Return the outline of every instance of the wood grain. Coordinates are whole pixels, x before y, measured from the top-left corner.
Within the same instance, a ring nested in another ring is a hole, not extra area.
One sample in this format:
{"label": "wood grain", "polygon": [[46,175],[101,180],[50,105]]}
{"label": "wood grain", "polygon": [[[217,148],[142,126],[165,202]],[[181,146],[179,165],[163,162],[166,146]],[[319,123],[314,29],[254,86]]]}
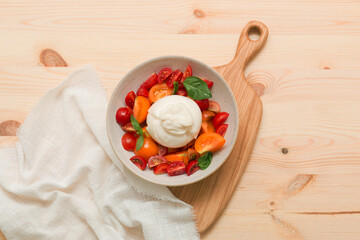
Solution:
{"label": "wood grain", "polygon": [[[256,138],[262,115],[262,103],[257,95],[247,82],[244,73],[245,68],[250,59],[262,48],[265,43],[268,36],[268,29],[263,23],[256,21],[250,21],[244,28],[241,33],[235,55],[231,62],[223,66],[215,67],[215,70],[219,72],[227,82],[232,90],[236,99],[238,107],[240,120],[238,136],[233,151],[221,168],[209,177],[204,180],[197,183],[182,187],[170,188],[174,195],[193,206],[196,217],[198,229],[200,233],[204,232],[220,215],[226,206],[238,184],[248,162]],[[253,29],[258,29],[260,33],[259,39],[255,41],[249,40],[249,32]]]}
{"label": "wood grain", "polygon": [[[229,0],[219,1],[181,0],[167,1],[104,1],[92,0],[85,3],[79,0],[58,2],[49,0],[33,1],[15,1],[0,1],[0,122],[14,120],[22,123],[27,114],[45,92],[59,84],[74,68],[90,63],[94,64],[109,95],[116,84],[129,69],[150,58],[168,54],[186,55],[200,60],[214,67],[232,60],[238,41],[239,30],[251,19],[262,20],[269,28],[271,34],[264,48],[246,68],[245,73],[250,84],[262,94],[263,116],[257,139],[247,167],[228,205],[216,223],[200,236],[204,239],[324,239],[359,239],[360,219],[358,200],[360,196],[360,139],[359,135],[360,123],[360,47],[360,5],[358,1],[330,0],[297,1]],[[39,59],[39,54],[47,47],[58,52],[70,67],[66,68],[42,68]],[[294,195],[287,197],[283,194],[297,176],[310,175],[315,177]],[[18,138],[11,136],[0,136],[0,144],[13,143]],[[282,152],[283,148],[289,149],[287,155]]]}

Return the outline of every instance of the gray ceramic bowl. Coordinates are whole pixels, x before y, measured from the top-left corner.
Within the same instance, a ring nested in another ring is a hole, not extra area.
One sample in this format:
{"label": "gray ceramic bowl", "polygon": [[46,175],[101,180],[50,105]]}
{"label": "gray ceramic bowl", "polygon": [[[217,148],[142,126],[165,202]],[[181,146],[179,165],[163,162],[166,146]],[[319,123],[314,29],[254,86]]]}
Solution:
{"label": "gray ceramic bowl", "polygon": [[[217,170],[225,161],[230,154],[234,146],[237,137],[239,121],[238,116],[238,111],[236,102],[231,90],[225,81],[214,69],[199,61],[191,58],[180,56],[164,56],[151,59],[139,65],[126,74],[117,85],[112,95],[108,106],[107,115],[107,130],[109,139],[114,151],[123,164],[131,171],[138,176],[152,183],[169,186],[179,186],[194,183],[207,177]],[[193,75],[204,79],[208,79],[214,82],[212,90],[212,100],[219,103],[222,111],[228,112],[230,114],[226,122],[229,126],[225,135],[226,143],[219,151],[215,152],[210,166],[204,170],[200,170],[189,176],[185,174],[171,177],[166,174],[160,175],[155,175],[147,166],[146,170],[142,171],[129,160],[134,154],[123,149],[121,143],[121,139],[124,133],[120,126],[116,123],[115,115],[118,108],[125,106],[124,99],[128,92],[133,90],[134,92],[138,89],[142,82],[146,80],[154,72],[158,73],[162,68],[167,67],[184,71],[189,64],[192,67]]]}

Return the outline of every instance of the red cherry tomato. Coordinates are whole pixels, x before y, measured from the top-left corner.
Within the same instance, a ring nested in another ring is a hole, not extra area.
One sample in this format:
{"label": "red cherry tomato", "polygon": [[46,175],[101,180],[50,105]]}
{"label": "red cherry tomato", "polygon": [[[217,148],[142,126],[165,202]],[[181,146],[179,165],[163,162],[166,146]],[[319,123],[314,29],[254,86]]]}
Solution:
{"label": "red cherry tomato", "polygon": [[156,73],[155,73],[151,75],[141,86],[147,89],[148,90],[152,89],[150,88],[152,87],[158,83],[158,77]]}
{"label": "red cherry tomato", "polygon": [[164,68],[162,69],[161,69],[158,75],[158,83],[162,83],[163,82],[171,75],[173,71],[169,68]]}
{"label": "red cherry tomato", "polygon": [[148,165],[150,169],[151,168],[163,163],[165,163],[168,161],[165,159],[166,158],[160,155],[153,155],[155,156],[151,156],[148,161]]}
{"label": "red cherry tomato", "polygon": [[187,96],[187,94],[186,90],[184,86],[179,86],[177,94],[183,96]]}
{"label": "red cherry tomato", "polygon": [[135,95],[134,91],[130,91],[126,96],[125,98],[125,102],[128,107],[133,108],[135,100],[136,94]]}
{"label": "red cherry tomato", "polygon": [[214,118],[213,119],[213,125],[215,128],[215,129],[219,127],[219,126],[225,122],[229,115],[229,113],[225,112],[221,112],[217,114],[216,114]]}
{"label": "red cherry tomato", "polygon": [[184,80],[188,77],[192,76],[192,68],[189,66],[191,65],[187,66],[187,67],[182,77],[181,82],[181,83],[185,81]]}
{"label": "red cherry tomato", "polygon": [[226,133],[228,126],[228,124],[221,124],[217,129],[216,127],[215,133],[217,133],[224,137]]}
{"label": "red cherry tomato", "polygon": [[167,154],[168,150],[168,148],[164,146],[160,145],[158,147],[158,151],[159,155],[163,156]]}
{"label": "red cherry tomato", "polygon": [[147,164],[145,159],[139,156],[134,156],[129,159],[140,169],[143,170],[146,168],[146,164]]}
{"label": "red cherry tomato", "polygon": [[137,96],[143,96],[147,98],[149,97],[149,93],[147,89],[145,87],[141,86],[137,91]]}
{"label": "red cherry tomato", "polygon": [[132,112],[131,108],[127,107],[122,107],[118,109],[116,115],[116,120],[118,124],[123,125],[129,122],[130,122],[130,117]]}
{"label": "red cherry tomato", "polygon": [[206,110],[209,106],[209,100],[207,99],[203,99],[205,100],[194,100],[197,104],[199,107],[201,111]]}
{"label": "red cherry tomato", "polygon": [[156,175],[158,175],[167,173],[167,169],[168,165],[167,163],[163,163],[154,167],[153,172]]}
{"label": "red cherry tomato", "polygon": [[200,169],[197,161],[191,161],[191,163],[190,161],[186,167],[186,174],[189,176],[195,172]]}
{"label": "red cherry tomato", "polygon": [[183,73],[179,70],[175,70],[168,79],[167,81],[167,85],[169,88],[173,88],[174,86],[174,82],[179,82],[183,75]]}
{"label": "red cherry tomato", "polygon": [[124,149],[128,151],[132,151],[135,147],[137,139],[136,141],[136,135],[133,133],[125,133],[122,138],[122,145]]}
{"label": "red cherry tomato", "polygon": [[209,89],[211,89],[214,83],[214,82],[209,80],[203,79],[204,83],[205,81],[206,83],[207,84]]}
{"label": "red cherry tomato", "polygon": [[168,165],[167,170],[168,175],[173,176],[184,174],[186,171],[186,166],[184,162],[180,161],[175,161],[173,162],[172,162]]}

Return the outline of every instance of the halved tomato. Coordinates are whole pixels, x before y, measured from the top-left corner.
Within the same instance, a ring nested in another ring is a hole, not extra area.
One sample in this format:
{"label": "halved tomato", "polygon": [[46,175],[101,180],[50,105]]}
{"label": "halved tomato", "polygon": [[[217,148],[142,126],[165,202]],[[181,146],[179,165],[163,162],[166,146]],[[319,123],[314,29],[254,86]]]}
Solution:
{"label": "halved tomato", "polygon": [[172,73],[173,72],[172,69],[168,68],[165,68],[161,69],[158,75],[158,83],[161,83],[165,81]]}
{"label": "halved tomato", "polygon": [[187,96],[187,92],[184,86],[179,86],[177,94],[181,96]]}
{"label": "halved tomato", "polygon": [[229,115],[229,113],[225,112],[221,112],[217,114],[216,115],[213,119],[213,124],[215,128],[217,128],[222,124],[225,122]]}
{"label": "halved tomato", "polygon": [[167,172],[168,163],[163,163],[154,167],[153,172],[156,176],[157,175],[168,173]]}
{"label": "halved tomato", "polygon": [[146,168],[146,160],[142,157],[138,156],[134,156],[129,159],[140,169],[143,170]]}
{"label": "halved tomato", "polygon": [[228,124],[224,124],[220,125],[217,129],[216,127],[215,133],[217,133],[224,137],[226,133],[228,126]]}
{"label": "halved tomato", "polygon": [[197,161],[191,161],[186,167],[186,172],[188,176],[189,176],[195,172],[200,169],[200,168]]}
{"label": "halved tomato", "polygon": [[130,91],[126,96],[125,98],[125,102],[128,107],[133,108],[136,96],[135,92],[134,91]]}
{"label": "halved tomato", "polygon": [[138,150],[137,151],[135,146],[134,151],[134,152],[136,156],[139,156],[143,158],[147,161],[151,156],[156,155],[157,155],[158,151],[158,149],[157,145],[152,139],[148,137],[144,137],[144,142],[142,147]]}
{"label": "halved tomato", "polygon": [[146,120],[148,110],[150,107],[150,102],[146,97],[142,96],[138,96],[135,98],[135,102],[133,110],[133,114],[136,119],[140,124]]}
{"label": "halved tomato", "polygon": [[178,152],[173,154],[169,154],[164,156],[165,157],[167,161],[171,162],[180,161],[184,163],[186,166],[188,163],[189,159],[188,155],[188,151],[186,150],[184,151]]}
{"label": "halved tomato", "polygon": [[149,92],[149,98],[152,104],[158,100],[163,97],[168,96],[172,94],[172,89],[169,88],[166,83],[160,83],[162,84],[157,84],[152,87]]}
{"label": "halved tomato", "polygon": [[121,127],[123,131],[128,132],[136,133],[136,131],[130,121],[129,123],[127,123]]}
{"label": "halved tomato", "polygon": [[168,148],[164,146],[160,145],[158,145],[158,151],[159,155],[163,156],[167,154],[168,150]]}
{"label": "halved tomato", "polygon": [[158,83],[158,77],[156,73],[155,73],[151,75],[141,86],[146,88],[148,90],[152,88],[150,87],[152,87]]}
{"label": "halved tomato", "polygon": [[207,110],[203,110],[205,111],[202,111],[202,121],[208,121],[212,119],[215,115],[215,113],[211,111]]}
{"label": "halved tomato", "polygon": [[215,113],[211,111],[207,110],[203,110],[205,111],[202,111],[202,120],[201,129],[201,133],[214,132],[215,130],[214,125],[213,127],[212,119],[215,115]]}
{"label": "halved tomato", "polygon": [[190,65],[188,65],[185,71],[184,72],[184,73],[181,79],[181,83],[183,83],[187,77],[193,76],[192,75],[192,69]]}
{"label": "halved tomato", "polygon": [[204,83],[205,81],[206,83],[207,84],[209,89],[211,89],[214,83],[215,82],[205,79],[203,79]]}
{"label": "halved tomato", "polygon": [[189,148],[188,151],[189,160],[191,161],[193,160],[197,160],[200,156],[196,151],[194,148]]}
{"label": "halved tomato", "polygon": [[166,83],[169,88],[173,88],[174,86],[174,82],[179,82],[183,75],[183,73],[179,70],[175,70],[168,79]]}
{"label": "halved tomato", "polygon": [[218,113],[220,112],[220,106],[217,102],[213,101],[209,101],[209,105],[208,110],[213,112]]}
{"label": "halved tomato", "polygon": [[153,155],[155,156],[151,156],[148,161],[148,165],[150,169],[151,168],[163,163],[166,163],[167,161],[163,156],[159,155]]}
{"label": "halved tomato", "polygon": [[148,90],[144,87],[142,86],[141,85],[137,91],[136,95],[139,96],[143,96],[147,98],[148,98],[149,94]]}
{"label": "halved tomato", "polygon": [[171,163],[170,163],[167,168],[167,171],[168,175],[173,176],[184,174],[186,171],[186,167],[184,163],[180,161],[176,161]]}
{"label": "halved tomato", "polygon": [[205,100],[194,100],[197,104],[199,107],[201,111],[208,109],[209,105],[209,100],[207,99],[203,99]]}
{"label": "halved tomato", "polygon": [[196,140],[195,143],[195,150],[201,155],[208,151],[214,152],[218,150],[224,145],[226,140],[220,135],[216,133],[210,132],[208,133],[201,134]]}

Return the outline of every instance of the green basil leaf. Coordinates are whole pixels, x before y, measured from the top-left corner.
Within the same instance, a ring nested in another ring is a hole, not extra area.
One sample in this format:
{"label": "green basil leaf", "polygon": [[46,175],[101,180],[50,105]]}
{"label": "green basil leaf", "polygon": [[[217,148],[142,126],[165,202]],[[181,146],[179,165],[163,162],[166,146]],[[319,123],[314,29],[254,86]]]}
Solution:
{"label": "green basil leaf", "polygon": [[137,132],[140,136],[143,136],[143,132],[141,127],[139,123],[133,115],[131,115],[131,119],[130,117],[131,123],[132,125]]}
{"label": "green basil leaf", "polygon": [[139,138],[137,139],[136,146],[136,151],[139,151],[142,147],[144,143],[144,136],[141,134]]}
{"label": "green basil leaf", "polygon": [[204,81],[197,77],[187,77],[183,83],[186,90],[187,90],[188,96],[195,100],[201,100],[211,98],[212,96],[211,92],[207,85]]}
{"label": "green basil leaf", "polygon": [[210,165],[213,155],[213,153],[211,152],[206,152],[205,154],[198,159],[198,164],[200,168],[200,169],[204,170]]}
{"label": "green basil leaf", "polygon": [[175,95],[177,93],[179,85],[178,82],[174,82],[174,86],[173,90],[172,95]]}

